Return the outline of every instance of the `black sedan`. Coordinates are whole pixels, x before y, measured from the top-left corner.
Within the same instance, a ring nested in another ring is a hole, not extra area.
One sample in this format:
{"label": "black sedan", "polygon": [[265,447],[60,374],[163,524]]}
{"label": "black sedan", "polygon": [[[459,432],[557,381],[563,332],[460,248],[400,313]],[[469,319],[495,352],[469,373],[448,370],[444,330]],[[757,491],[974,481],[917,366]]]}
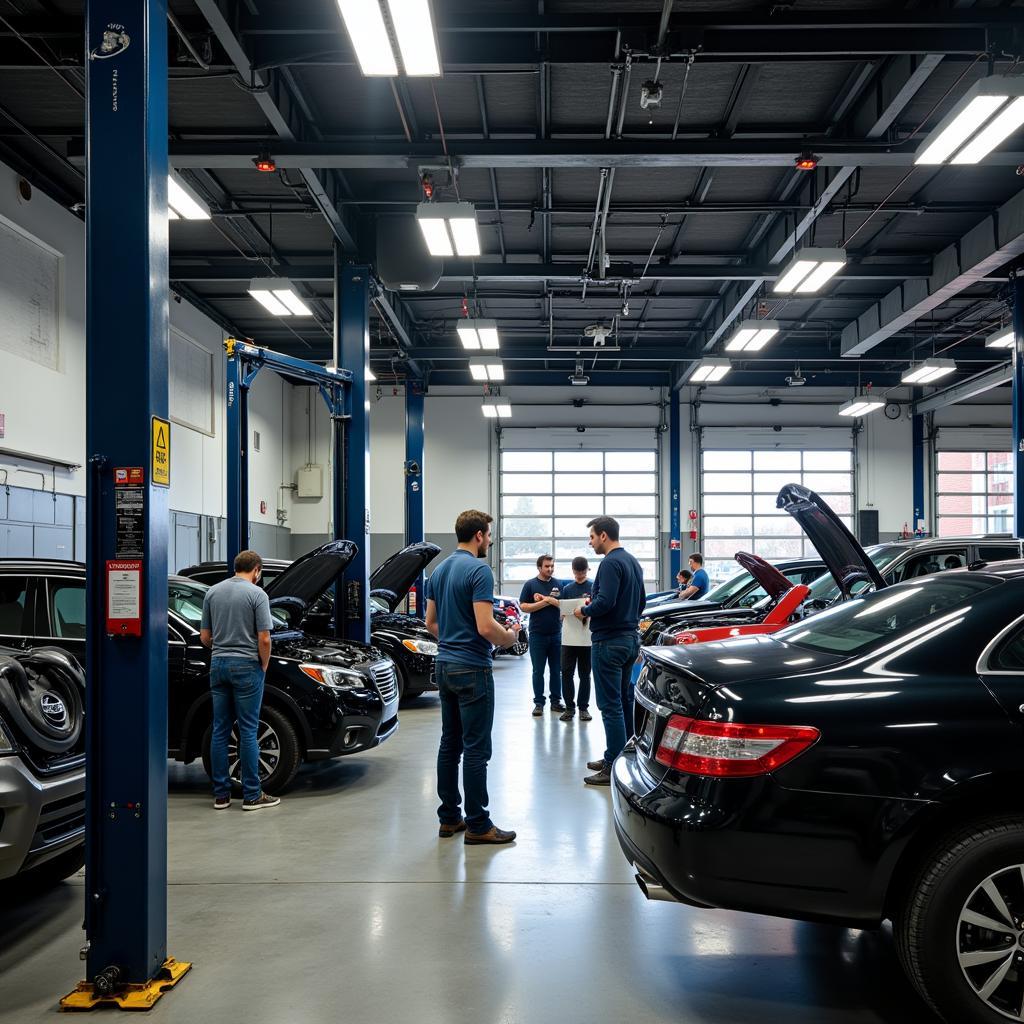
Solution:
{"label": "black sedan", "polygon": [[1024,561],[991,564],[926,576],[847,601],[772,635],[692,646],[647,649],[636,693],[636,735],[613,765],[613,802],[617,836],[647,898],[870,928],[892,919],[904,968],[923,996],[950,1024],[984,1024],[1024,1019],[1024,809],[1020,800],[1024,690]]}

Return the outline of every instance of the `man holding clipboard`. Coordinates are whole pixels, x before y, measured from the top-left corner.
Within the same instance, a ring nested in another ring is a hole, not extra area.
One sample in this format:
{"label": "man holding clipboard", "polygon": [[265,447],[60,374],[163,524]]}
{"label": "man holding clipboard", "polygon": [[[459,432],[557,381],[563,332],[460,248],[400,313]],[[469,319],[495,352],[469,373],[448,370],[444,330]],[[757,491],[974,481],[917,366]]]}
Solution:
{"label": "man holding clipboard", "polygon": [[590,600],[592,593],[592,583],[588,578],[588,563],[586,558],[579,556],[572,560],[573,582],[566,584],[561,591],[560,605],[563,627],[561,654],[562,691],[565,708],[559,721],[568,722],[573,720],[577,705],[577,697],[573,677],[575,671],[579,677],[578,705],[581,721],[590,721],[589,703],[591,687],[591,637],[588,619],[576,619],[574,612]]}

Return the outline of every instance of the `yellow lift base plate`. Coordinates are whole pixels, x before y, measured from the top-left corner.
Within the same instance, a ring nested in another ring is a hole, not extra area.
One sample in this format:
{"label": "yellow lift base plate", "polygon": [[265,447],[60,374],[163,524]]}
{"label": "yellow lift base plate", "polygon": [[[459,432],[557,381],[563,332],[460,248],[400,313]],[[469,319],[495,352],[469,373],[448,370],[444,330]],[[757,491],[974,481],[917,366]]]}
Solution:
{"label": "yellow lift base plate", "polygon": [[129,984],[115,994],[107,996],[95,996],[92,984],[84,981],[69,995],[60,1000],[60,1008],[62,1012],[90,1011],[99,1006],[109,1006],[130,1011],[142,1011],[151,1009],[165,992],[175,986],[193,968],[191,963],[178,961],[174,958],[168,958],[155,978],[144,984]]}

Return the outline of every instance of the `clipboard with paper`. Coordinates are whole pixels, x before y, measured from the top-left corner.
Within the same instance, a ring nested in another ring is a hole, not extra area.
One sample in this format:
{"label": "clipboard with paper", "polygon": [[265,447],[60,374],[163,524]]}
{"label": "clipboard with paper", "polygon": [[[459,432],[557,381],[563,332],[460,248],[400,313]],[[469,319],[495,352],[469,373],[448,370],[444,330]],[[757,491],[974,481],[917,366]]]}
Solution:
{"label": "clipboard with paper", "polygon": [[591,642],[591,634],[588,618],[581,621],[575,617],[574,612],[577,608],[583,607],[587,602],[587,598],[576,598],[572,599],[561,599],[559,603],[563,626],[562,639],[563,645],[572,646],[589,646]]}

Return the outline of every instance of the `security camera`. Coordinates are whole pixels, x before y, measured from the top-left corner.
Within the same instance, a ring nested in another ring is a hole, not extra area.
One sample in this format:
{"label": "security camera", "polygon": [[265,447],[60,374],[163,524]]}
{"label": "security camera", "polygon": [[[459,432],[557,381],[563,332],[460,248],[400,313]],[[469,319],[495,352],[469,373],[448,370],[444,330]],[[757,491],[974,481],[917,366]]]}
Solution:
{"label": "security camera", "polygon": [[782,426],[780,425],[773,425],[772,430],[777,433],[781,432],[782,430]]}

